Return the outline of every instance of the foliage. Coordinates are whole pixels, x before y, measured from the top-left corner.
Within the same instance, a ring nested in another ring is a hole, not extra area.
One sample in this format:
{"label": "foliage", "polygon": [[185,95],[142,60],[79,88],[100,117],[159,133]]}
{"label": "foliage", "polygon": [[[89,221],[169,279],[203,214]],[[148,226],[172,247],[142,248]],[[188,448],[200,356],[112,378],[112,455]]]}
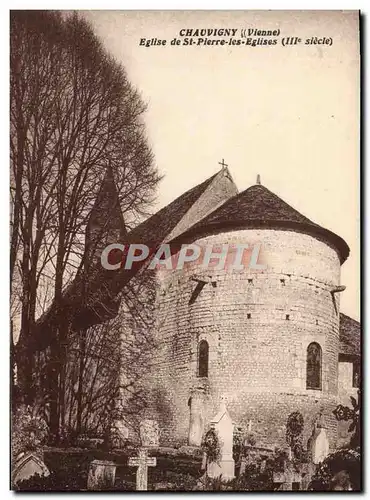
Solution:
{"label": "foliage", "polygon": [[219,438],[217,431],[213,427],[205,433],[201,446],[203,452],[207,454],[207,458],[209,462],[214,462],[218,463],[221,458],[221,446]]}
{"label": "foliage", "polygon": [[223,480],[221,476],[220,477],[212,478],[205,474],[199,479],[196,485],[193,489],[199,491],[219,491],[232,490],[234,482],[233,480],[229,481]]}
{"label": "foliage", "polygon": [[62,492],[67,491],[77,491],[86,490],[87,478],[86,476],[82,476],[76,473],[74,474],[67,474],[62,469],[56,472],[52,472],[49,476],[41,476],[37,474],[23,481],[19,482],[16,488],[19,491],[58,491]]}
{"label": "foliage", "polygon": [[225,480],[221,477],[215,478],[211,478],[205,475],[199,483],[196,489],[204,491],[274,491],[273,476],[274,469],[273,468],[272,462],[267,462],[263,469],[261,460],[253,463],[247,463],[244,474],[232,480]]}
{"label": "foliage", "polygon": [[243,445],[244,441],[243,434],[243,430],[240,428],[235,428],[233,435],[233,458],[235,462],[239,461],[243,454],[243,450],[244,446]]}
{"label": "foliage", "polygon": [[357,402],[354,397],[350,396],[352,408],[339,404],[333,412],[333,413],[338,421],[351,421],[348,432],[354,432],[350,439],[350,446],[353,448],[359,447],[361,443],[361,423],[360,418],[361,392],[358,388],[358,395]]}
{"label": "foliage", "polygon": [[49,430],[45,420],[41,417],[36,415],[33,409],[29,406],[21,405],[16,411],[13,417],[12,434],[12,446],[13,458],[16,458],[19,453],[23,451],[33,451],[40,447],[47,439]]}
{"label": "foliage", "polygon": [[168,471],[163,471],[163,477],[160,479],[157,469],[151,475],[151,484],[148,485],[148,489],[152,489],[156,491],[192,491],[196,489],[197,479],[194,475],[187,473]]}
{"label": "foliage", "polygon": [[321,463],[319,465],[313,477],[312,478],[308,489],[318,491],[328,491],[333,490],[337,486],[338,476],[339,475],[344,472],[348,473],[350,483],[353,491],[361,491],[361,455],[359,447],[354,449],[346,448],[337,451],[331,454]]}
{"label": "foliage", "polygon": [[285,464],[288,462],[289,458],[288,451],[285,449],[280,448],[276,448],[274,451],[274,455],[268,460],[269,466],[274,472],[284,472],[285,468]]}
{"label": "foliage", "polygon": [[233,434],[233,459],[237,462],[242,458],[246,457],[249,447],[255,447],[257,440],[255,434],[251,432],[247,432],[245,435],[242,428],[236,428]]}
{"label": "foliage", "polygon": [[255,434],[251,432],[248,432],[245,437],[244,444],[246,446],[248,445],[253,447],[256,445],[257,439]]}
{"label": "foliage", "polygon": [[342,405],[338,405],[333,413],[338,421],[352,421],[347,432],[353,432],[350,441],[349,446],[336,451],[328,456],[318,467],[315,474],[312,479],[308,489],[319,491],[327,491],[351,488],[353,491],[361,491],[361,453],[360,449],[361,403],[361,393],[359,388],[357,401],[351,396],[352,408],[346,407]]}
{"label": "foliage", "polygon": [[273,482],[273,473],[274,471],[273,462],[269,461],[271,462],[267,462],[265,467],[262,471],[260,462],[246,464],[245,473],[241,476],[234,480],[233,487],[233,491],[271,491],[274,489]]}
{"label": "foliage", "polygon": [[303,446],[302,443],[302,435],[304,427],[304,420],[302,414],[298,411],[291,413],[288,417],[286,427],[286,441],[291,449],[294,456],[298,458],[302,455]]}

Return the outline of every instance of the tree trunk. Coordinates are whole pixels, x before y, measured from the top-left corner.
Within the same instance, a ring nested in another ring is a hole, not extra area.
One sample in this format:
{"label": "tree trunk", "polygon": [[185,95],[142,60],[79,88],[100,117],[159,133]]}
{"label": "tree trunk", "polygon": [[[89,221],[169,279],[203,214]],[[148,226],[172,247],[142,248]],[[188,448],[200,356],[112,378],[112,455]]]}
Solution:
{"label": "tree trunk", "polygon": [[79,377],[78,381],[77,404],[76,433],[78,437],[82,430],[82,405],[83,383],[83,379],[85,359],[86,343],[86,332],[80,329],[79,334]]}

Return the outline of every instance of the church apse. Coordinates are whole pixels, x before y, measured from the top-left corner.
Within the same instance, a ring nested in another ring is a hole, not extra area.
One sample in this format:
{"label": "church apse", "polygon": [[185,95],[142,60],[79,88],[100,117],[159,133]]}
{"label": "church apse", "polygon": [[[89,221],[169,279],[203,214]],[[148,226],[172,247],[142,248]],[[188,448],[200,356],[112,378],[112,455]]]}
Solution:
{"label": "church apse", "polygon": [[[149,374],[151,387],[158,389],[171,409],[158,416],[164,424],[163,443],[198,446],[222,396],[227,399],[229,412],[236,425],[245,426],[251,421],[262,445],[270,447],[285,443],[284,426],[289,413],[300,411],[308,425],[318,412],[323,415],[331,446],[336,446],[337,424],[332,413],[338,402],[338,358],[341,348],[339,326],[340,294],[336,294],[334,305],[332,291],[340,289],[340,266],[348,254],[348,248],[343,240],[311,222],[258,183],[239,195],[233,197],[184,233],[184,242],[204,248],[219,248],[223,245],[261,247],[261,254],[254,260],[266,265],[243,265],[235,270],[232,266],[205,266],[202,259],[180,268],[167,269],[163,266],[157,270],[158,289],[156,311],[156,352],[153,356],[153,371]],[[282,220],[262,220],[262,214]],[[230,224],[229,214],[235,216]]]}

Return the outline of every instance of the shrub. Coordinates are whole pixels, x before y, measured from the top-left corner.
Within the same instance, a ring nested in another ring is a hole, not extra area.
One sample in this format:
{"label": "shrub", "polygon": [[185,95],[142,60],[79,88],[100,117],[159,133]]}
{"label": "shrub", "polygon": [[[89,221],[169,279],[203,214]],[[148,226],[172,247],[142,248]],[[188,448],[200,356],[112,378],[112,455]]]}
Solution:
{"label": "shrub", "polygon": [[201,445],[202,449],[206,454],[209,462],[218,462],[221,458],[221,446],[218,434],[215,429],[211,428],[206,433],[204,437]]}
{"label": "shrub", "polygon": [[48,437],[49,430],[45,420],[43,418],[36,415],[31,407],[22,405],[18,408],[13,416],[12,435],[12,446],[13,458],[16,458],[19,453],[23,451],[33,451],[35,450],[45,443]]}
{"label": "shrub", "polygon": [[72,474],[66,474],[66,470],[58,470],[60,471],[53,472],[48,476],[41,476],[37,474],[23,481],[19,482],[16,488],[19,491],[52,491],[56,492],[71,491],[77,491],[86,490],[87,479],[86,475]]}
{"label": "shrub", "polygon": [[274,491],[273,478],[273,470],[272,463],[268,462],[264,470],[262,472],[260,463],[250,463],[246,464],[245,473],[234,481],[232,490],[237,491]]}
{"label": "shrub", "polygon": [[313,476],[308,488],[309,490],[322,491],[330,491],[337,488],[335,487],[340,484],[345,472],[349,480],[352,490],[357,491],[361,491],[361,456],[359,446],[358,448],[352,449],[348,448],[339,450],[329,455],[318,467],[314,476]]}

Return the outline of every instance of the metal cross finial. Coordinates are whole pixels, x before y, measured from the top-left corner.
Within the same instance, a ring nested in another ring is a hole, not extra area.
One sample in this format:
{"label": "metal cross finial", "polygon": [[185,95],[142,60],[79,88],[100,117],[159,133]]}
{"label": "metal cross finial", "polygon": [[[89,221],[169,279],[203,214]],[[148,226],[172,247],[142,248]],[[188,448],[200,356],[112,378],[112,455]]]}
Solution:
{"label": "metal cross finial", "polygon": [[223,169],[228,166],[224,161],[224,160],[223,158],[221,162],[217,162],[222,166]]}
{"label": "metal cross finial", "polygon": [[260,174],[257,175],[257,179],[256,183],[260,185],[261,183],[261,181]]}

